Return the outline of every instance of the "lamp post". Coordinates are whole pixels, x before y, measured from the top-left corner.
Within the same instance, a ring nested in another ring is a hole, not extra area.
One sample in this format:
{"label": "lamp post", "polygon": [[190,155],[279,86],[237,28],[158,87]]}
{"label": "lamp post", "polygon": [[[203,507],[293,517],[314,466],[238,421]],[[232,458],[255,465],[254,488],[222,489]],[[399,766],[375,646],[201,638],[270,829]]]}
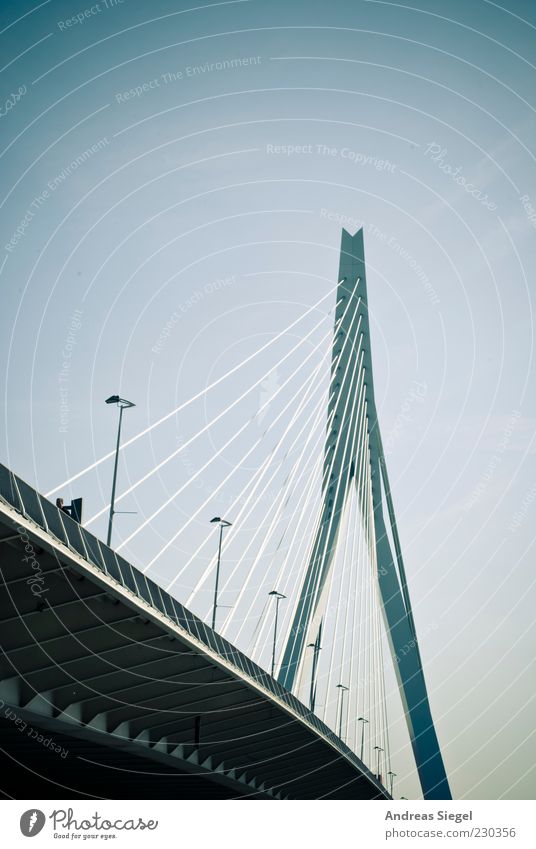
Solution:
{"label": "lamp post", "polygon": [[388,775],[390,779],[390,788],[389,793],[390,791],[390,796],[393,797],[393,790],[394,778],[397,774],[389,770]]}
{"label": "lamp post", "polygon": [[119,452],[123,410],[136,406],[133,402],[127,400],[119,397],[117,394],[106,399],[105,403],[110,404],[116,404],[119,408],[119,416],[117,438],[113,478],[109,518],[107,538],[107,545],[110,546],[111,544],[115,499]]}
{"label": "lamp post", "polygon": [[219,536],[218,554],[217,563],[214,597],[212,616],[212,624],[211,626],[213,630],[215,629],[216,619],[217,602],[218,596],[219,578],[221,558],[222,541],[223,531],[224,527],[230,527],[232,523],[218,517],[211,519],[211,523],[219,524],[220,531]]}
{"label": "lamp post", "polygon": [[379,781],[381,779],[380,770],[380,753],[384,751],[384,749],[378,746],[375,746],[374,749],[377,750],[377,777]]}
{"label": "lamp post", "polygon": [[349,689],[348,687],[340,683],[336,685],[340,692],[340,705],[339,728],[339,737],[342,741],[342,729],[343,713],[344,695]]}
{"label": "lamp post", "polygon": [[364,756],[364,742],[365,724],[368,724],[369,721],[363,717],[358,717],[358,722],[362,722],[361,740],[360,753],[360,758],[363,763]]}
{"label": "lamp post", "polygon": [[279,605],[280,601],[286,598],[286,596],[275,590],[269,592],[269,596],[275,597],[275,616],[274,623],[273,644],[272,655],[271,668],[271,672],[272,678],[274,675],[275,667],[276,647],[277,637],[278,617],[278,613]]}
{"label": "lamp post", "polygon": [[310,694],[309,702],[310,706],[310,710],[314,712],[316,693],[316,673],[318,661],[318,654],[321,649],[320,640],[320,631],[316,640],[316,641],[307,645],[307,648],[313,649],[313,657],[311,671]]}

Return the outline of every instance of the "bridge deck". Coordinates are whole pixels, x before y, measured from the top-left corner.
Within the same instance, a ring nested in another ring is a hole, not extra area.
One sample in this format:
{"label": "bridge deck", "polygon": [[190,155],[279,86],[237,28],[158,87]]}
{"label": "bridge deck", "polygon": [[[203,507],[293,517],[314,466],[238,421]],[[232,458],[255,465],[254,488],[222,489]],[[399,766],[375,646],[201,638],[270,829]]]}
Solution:
{"label": "bridge deck", "polygon": [[0,662],[0,736],[5,772],[16,781],[18,798],[53,798],[76,795],[112,798],[390,798],[384,788],[346,745],[285,688],[143,574],[4,467],[0,465],[0,642],[4,650]]}

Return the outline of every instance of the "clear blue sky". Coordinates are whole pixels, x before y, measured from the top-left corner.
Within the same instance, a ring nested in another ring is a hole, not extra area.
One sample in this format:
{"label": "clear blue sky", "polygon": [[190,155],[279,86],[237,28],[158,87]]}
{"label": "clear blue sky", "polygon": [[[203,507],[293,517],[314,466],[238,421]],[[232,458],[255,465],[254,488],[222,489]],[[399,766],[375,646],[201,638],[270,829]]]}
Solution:
{"label": "clear blue sky", "polygon": [[[377,401],[432,705],[455,795],[477,798],[534,797],[533,705],[535,468],[534,464],[533,299],[536,198],[534,144],[535,12],[531,2],[427,2],[413,7],[384,2],[275,2],[179,3],[170,1],[3,3],[0,12],[2,51],[1,95],[2,243],[0,250],[2,386],[5,410],[1,460],[45,493],[113,448],[117,418],[103,400],[117,391],[138,405],[124,414],[124,438],[133,436],[187,400],[281,332],[336,285],[341,223],[352,231],[364,225]],[[116,544],[120,544],[180,487],[184,490],[121,551],[137,565],[145,566],[193,515],[194,519],[149,571],[166,586],[206,538],[208,542],[172,589],[185,602],[215,550],[208,520],[235,507],[253,474],[283,436],[288,415],[263,434],[287,403],[292,412],[306,380],[329,351],[332,297],[225,381],[126,449],[121,459],[119,494],[187,440],[264,374],[269,376],[215,425],[120,503],[138,515],[116,516]],[[231,536],[225,563],[235,563],[279,493],[298,451],[294,448],[253,514]],[[107,506],[112,470],[108,460],[61,493],[67,498],[83,495],[87,519]],[[401,731],[398,793],[409,797],[417,793]],[[258,548],[259,537],[225,593],[233,605]],[[281,564],[271,542],[262,559],[268,587]],[[259,419],[249,421],[312,351],[310,358]],[[189,485],[188,480],[248,421],[242,433]],[[307,465],[319,455],[324,421],[318,420],[318,447],[307,452]],[[192,607],[205,615],[210,594],[202,594]],[[274,370],[278,361],[311,331],[301,347]],[[104,514],[89,527],[105,536]]]}

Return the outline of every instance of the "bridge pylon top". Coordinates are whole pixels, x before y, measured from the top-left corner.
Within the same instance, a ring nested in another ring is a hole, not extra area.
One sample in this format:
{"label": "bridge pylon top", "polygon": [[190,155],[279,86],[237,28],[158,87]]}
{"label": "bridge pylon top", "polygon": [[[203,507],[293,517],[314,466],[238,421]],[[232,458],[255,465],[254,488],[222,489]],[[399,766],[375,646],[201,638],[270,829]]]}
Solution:
{"label": "bridge pylon top", "polygon": [[[363,233],[362,228],[352,235],[346,229],[342,232],[332,351],[323,472],[321,511],[300,591],[288,632],[278,676],[279,681],[290,690],[298,690],[302,681],[314,680],[317,653],[305,652],[306,647],[319,644],[327,604],[344,512],[352,485],[357,488],[360,512],[367,535],[371,563],[373,567],[384,624],[423,792],[425,798],[450,799],[450,791],[431,714],[409,594],[375,405]],[[409,645],[414,647],[412,651],[403,651]]]}

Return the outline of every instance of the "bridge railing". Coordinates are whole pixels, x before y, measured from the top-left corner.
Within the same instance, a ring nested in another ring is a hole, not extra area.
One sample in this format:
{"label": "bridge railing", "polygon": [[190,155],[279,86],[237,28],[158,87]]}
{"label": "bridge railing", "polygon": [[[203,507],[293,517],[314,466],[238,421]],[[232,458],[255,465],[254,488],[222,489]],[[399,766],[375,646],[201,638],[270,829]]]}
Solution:
{"label": "bridge railing", "polygon": [[123,587],[151,606],[211,651],[232,664],[242,673],[259,684],[284,703],[316,729],[318,733],[328,740],[360,770],[372,778],[372,774],[342,740],[302,703],[269,674],[217,633],[144,574],[7,468],[0,463],[0,497],[22,516],[31,521],[63,545],[80,556]]}

